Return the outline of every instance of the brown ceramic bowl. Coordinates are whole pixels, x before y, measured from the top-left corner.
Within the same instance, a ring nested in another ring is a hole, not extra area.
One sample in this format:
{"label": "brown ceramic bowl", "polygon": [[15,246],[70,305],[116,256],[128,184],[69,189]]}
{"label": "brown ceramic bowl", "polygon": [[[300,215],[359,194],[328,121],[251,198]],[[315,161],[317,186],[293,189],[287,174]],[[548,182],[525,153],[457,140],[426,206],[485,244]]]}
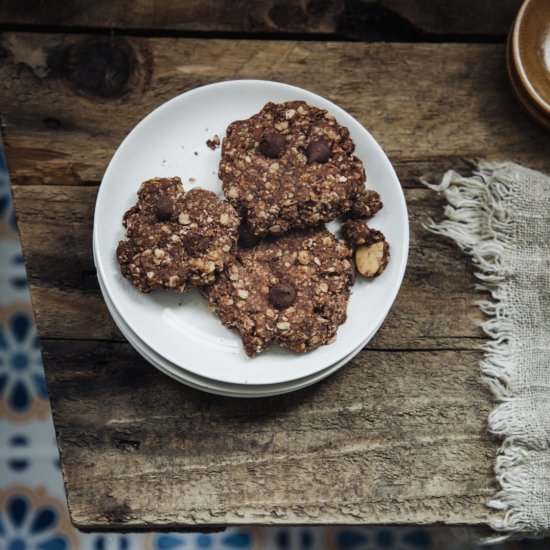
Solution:
{"label": "brown ceramic bowl", "polygon": [[550,118],[550,0],[526,0],[519,11],[512,32],[512,53],[518,79],[533,103]]}
{"label": "brown ceramic bowl", "polygon": [[512,90],[521,106],[534,121],[546,129],[550,131],[550,117],[534,103],[531,97],[523,86],[516,69],[513,53],[512,38],[513,30],[512,28],[508,41],[506,54],[507,70]]}

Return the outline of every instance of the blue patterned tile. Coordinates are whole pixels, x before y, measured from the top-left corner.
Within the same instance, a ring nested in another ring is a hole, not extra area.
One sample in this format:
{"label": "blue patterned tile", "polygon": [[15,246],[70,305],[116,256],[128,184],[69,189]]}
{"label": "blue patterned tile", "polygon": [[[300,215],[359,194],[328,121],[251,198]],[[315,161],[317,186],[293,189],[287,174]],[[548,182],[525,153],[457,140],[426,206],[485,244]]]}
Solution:
{"label": "blue patterned tile", "polygon": [[16,302],[30,302],[30,297],[27,285],[26,273],[19,243],[13,240],[0,238],[0,306],[4,306]]}
{"label": "blue patterned tile", "polygon": [[15,213],[13,208],[9,180],[5,158],[2,151],[0,149],[0,237],[7,237],[13,239],[17,237],[17,225]]}
{"label": "blue patterned tile", "polygon": [[21,473],[28,469],[30,465],[30,459],[28,455],[29,440],[27,436],[23,435],[15,435],[10,438],[8,444],[13,448],[23,450],[19,456],[16,455],[9,459],[7,461],[8,468],[17,473]]}
{"label": "blue patterned tile", "polygon": [[335,528],[329,531],[328,536],[328,541],[329,546],[340,550],[428,550],[434,547],[432,535],[429,529],[403,527],[348,527],[344,528]]}
{"label": "blue patterned tile", "polygon": [[0,490],[0,542],[2,547],[11,550],[25,550],[29,549],[46,550],[69,550],[78,544],[78,537],[69,522],[64,502],[47,494],[45,490],[41,488],[33,490],[23,486],[14,486],[4,490]]}
{"label": "blue patterned tile", "polygon": [[44,374],[36,329],[30,312],[22,309],[15,309],[14,311],[4,310],[5,321],[0,325],[0,418],[3,416],[14,419],[26,419],[33,416],[43,417],[49,412],[49,406]]}
{"label": "blue patterned tile", "polygon": [[80,533],[80,549],[85,550],[152,550],[152,546],[150,542],[151,535],[138,533],[128,533],[124,534],[116,533],[108,533],[84,534]]}
{"label": "blue patterned tile", "polygon": [[261,543],[262,536],[260,529],[255,529],[231,528],[221,533],[176,534],[176,533],[157,534],[152,537],[152,546],[153,550],[206,550],[210,549],[215,550],[250,550],[262,548]]}

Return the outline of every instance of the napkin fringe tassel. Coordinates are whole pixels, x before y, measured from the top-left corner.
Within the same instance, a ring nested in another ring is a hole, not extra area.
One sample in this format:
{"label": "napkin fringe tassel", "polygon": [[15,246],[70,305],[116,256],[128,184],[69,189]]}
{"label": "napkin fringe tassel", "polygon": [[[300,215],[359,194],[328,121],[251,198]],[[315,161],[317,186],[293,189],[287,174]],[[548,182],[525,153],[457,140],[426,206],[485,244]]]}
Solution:
{"label": "napkin fringe tassel", "polygon": [[477,269],[476,276],[480,282],[476,288],[489,292],[492,298],[478,303],[481,310],[490,318],[482,324],[483,330],[492,340],[484,346],[485,353],[480,366],[484,380],[489,386],[499,404],[489,415],[489,427],[492,433],[505,438],[496,460],[495,473],[502,490],[488,503],[489,507],[502,512],[499,517],[490,521],[491,529],[504,534],[485,541],[495,543],[510,538],[532,528],[522,509],[530,494],[525,451],[521,446],[515,445],[512,435],[521,428],[513,425],[518,421],[514,411],[514,392],[510,385],[511,373],[514,368],[513,355],[514,336],[509,315],[510,308],[505,287],[508,274],[502,260],[502,253],[512,234],[512,223],[503,207],[503,202],[513,186],[520,183],[513,164],[507,163],[494,164],[482,163],[471,177],[464,177],[453,171],[448,171],[438,186],[421,179],[428,187],[444,195],[448,203],[445,209],[446,219],[437,223],[432,220],[424,226],[431,232],[450,238],[465,252],[470,255]]}

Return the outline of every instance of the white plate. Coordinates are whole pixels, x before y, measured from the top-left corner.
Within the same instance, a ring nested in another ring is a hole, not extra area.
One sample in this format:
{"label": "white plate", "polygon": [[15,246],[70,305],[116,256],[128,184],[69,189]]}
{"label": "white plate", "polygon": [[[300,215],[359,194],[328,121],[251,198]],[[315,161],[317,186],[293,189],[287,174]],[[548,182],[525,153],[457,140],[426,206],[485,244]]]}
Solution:
{"label": "white plate", "polygon": [[[406,206],[401,186],[389,161],[376,141],[354,118],[326,99],[296,87],[268,81],[229,81],[198,88],[172,99],[151,113],[136,126],[119,147],[107,169],[98,194],[94,222],[94,241],[96,248],[96,266],[101,275],[107,293],[117,310],[137,337],[170,363],[181,366],[191,373],[225,383],[258,385],[283,383],[313,375],[342,360],[362,343],[385,318],[396,296],[404,274],[408,250],[408,222]],[[221,187],[216,175],[221,151],[212,151],[205,146],[206,140],[216,134],[223,138],[227,126],[231,121],[248,117],[257,112],[268,101],[281,102],[290,100],[302,100],[330,111],[340,123],[348,127],[357,146],[356,153],[365,163],[369,187],[380,192],[385,206],[372,221],[372,226],[383,231],[392,248],[392,258],[385,272],[373,281],[358,278],[348,308],[348,320],[339,330],[336,342],[300,356],[276,346],[252,359],[245,356],[238,333],[224,328],[214,314],[208,312],[198,293],[189,292],[182,296],[162,291],[143,294],[121,276],[115,253],[118,241],[125,237],[121,222],[124,212],[135,203],[137,190],[142,181],[157,176],[179,176],[188,190],[188,178],[194,178],[197,185],[214,191],[221,196]]]}
{"label": "white plate", "polygon": [[[335,372],[345,364],[350,361],[364,348],[363,344],[336,364],[308,377],[286,383],[256,386],[248,385],[223,383],[214,381],[195,375],[176,365],[171,364],[152,350],[145,344],[139,340],[124,321],[106,294],[104,294],[106,304],[117,326],[128,341],[141,356],[160,371],[178,381],[197,389],[215,394],[234,397],[245,398],[265,397],[287,393],[301,389],[320,381]],[[102,291],[105,287],[98,272],[98,281]]]}

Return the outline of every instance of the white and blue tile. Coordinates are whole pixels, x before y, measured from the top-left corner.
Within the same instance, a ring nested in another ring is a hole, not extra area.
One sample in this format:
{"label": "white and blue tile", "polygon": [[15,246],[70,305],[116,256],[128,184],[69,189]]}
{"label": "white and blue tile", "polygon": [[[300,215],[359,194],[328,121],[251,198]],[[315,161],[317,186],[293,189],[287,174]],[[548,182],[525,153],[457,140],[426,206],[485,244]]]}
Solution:
{"label": "white and blue tile", "polygon": [[[0,240],[10,239],[16,242],[18,241],[18,236],[16,219],[11,198],[11,193],[8,173],[5,159],[1,150],[1,142],[0,145]],[[2,264],[4,260],[2,257]]]}
{"label": "white and blue tile", "polygon": [[28,289],[23,257],[21,253],[21,249],[18,241],[10,238],[2,238],[0,235],[0,259],[1,263],[0,278],[0,307],[6,306],[10,303],[16,302],[23,303],[30,303],[30,297]]}
{"label": "white and blue tile", "polygon": [[[23,260],[18,239],[16,219],[13,209],[6,166],[0,149],[0,550],[194,550],[199,549],[230,550],[472,550],[479,547],[470,543],[461,543],[438,532],[417,528],[353,527],[231,528],[219,533],[82,534],[72,527],[69,520],[54,431],[46,388],[37,334],[33,319]],[[500,546],[507,549],[539,550],[547,547],[531,541]]]}
{"label": "white and blue tile", "polygon": [[8,306],[3,306],[0,312],[0,416],[16,421],[34,418],[47,418],[49,411],[49,404],[37,333],[29,305],[22,303],[16,302]]}

